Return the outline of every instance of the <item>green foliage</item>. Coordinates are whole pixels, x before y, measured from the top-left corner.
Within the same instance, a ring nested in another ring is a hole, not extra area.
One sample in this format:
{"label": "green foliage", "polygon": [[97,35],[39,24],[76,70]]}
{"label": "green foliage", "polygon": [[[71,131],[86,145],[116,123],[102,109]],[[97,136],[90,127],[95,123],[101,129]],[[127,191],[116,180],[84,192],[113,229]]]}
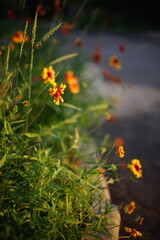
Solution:
{"label": "green foliage", "polygon": [[[84,67],[74,63],[72,57],[78,58],[81,63],[81,55],[70,53],[69,55],[53,57],[52,52],[56,47],[50,42],[45,50],[41,44],[49,38],[59,27],[59,25],[51,30],[43,37],[37,40],[37,14],[36,14],[32,32],[32,37],[30,42],[25,42],[24,37],[27,35],[28,23],[25,25],[23,39],[21,44],[15,44],[15,49],[11,52],[11,46],[5,48],[4,55],[1,60],[2,63],[0,85],[1,83],[0,98],[0,129],[1,133],[0,154],[0,239],[19,239],[42,239],[62,240],[65,239],[84,239],[84,236],[88,234],[93,235],[101,230],[109,234],[107,228],[109,224],[107,215],[111,210],[110,202],[106,203],[106,211],[102,212],[100,205],[102,199],[103,189],[100,185],[101,182],[98,167],[103,165],[103,160],[97,160],[96,164],[92,164],[92,168],[88,170],[85,166],[81,167],[83,161],[93,160],[93,154],[86,155],[84,147],[86,143],[90,143],[91,139],[88,135],[88,130],[99,122],[104,113],[112,107],[110,103],[104,101],[101,97],[95,96],[93,100],[88,93],[92,90],[91,82],[83,81],[88,84],[88,88],[84,87],[83,82],[80,82],[81,90],[80,94],[74,95],[67,88],[65,95],[65,103],[59,106],[54,104],[48,93],[49,84],[45,85],[41,77],[41,73],[44,67],[50,64],[55,64],[56,79],[59,83],[61,79],[65,79],[65,72],[70,69],[79,71]],[[99,204],[98,210],[94,204],[96,200]],[[39,80],[34,82],[34,77]],[[47,52],[47,58],[44,57]]]}
{"label": "green foliage", "polygon": [[55,155],[49,156],[49,150],[43,150],[35,148],[34,157],[27,155],[19,156],[13,156],[7,160],[1,171],[1,187],[0,185],[1,193],[1,208],[0,213],[1,223],[0,225],[1,239],[29,239],[72,239],[75,233],[76,239],[81,239],[81,234],[91,230],[93,231],[95,227],[99,229],[98,224],[100,220],[95,221],[94,207],[91,203],[102,195],[103,191],[98,186],[97,177],[93,174],[88,175],[85,170],[70,167],[63,162],[62,159],[57,159]]}

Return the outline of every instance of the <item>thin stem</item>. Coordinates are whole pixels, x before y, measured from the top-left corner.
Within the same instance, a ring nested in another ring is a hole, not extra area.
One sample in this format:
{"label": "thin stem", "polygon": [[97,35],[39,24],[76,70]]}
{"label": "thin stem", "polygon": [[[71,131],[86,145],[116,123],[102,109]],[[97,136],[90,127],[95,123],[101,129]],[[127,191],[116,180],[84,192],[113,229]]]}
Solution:
{"label": "thin stem", "polygon": [[[34,51],[35,48],[34,47],[36,37],[37,23],[38,12],[36,10],[34,22],[32,30],[31,48],[31,55],[30,62],[29,77],[28,93],[28,100],[30,106],[31,103],[31,98],[32,82],[32,75],[33,67]],[[29,124],[28,126],[29,118],[29,113],[26,117],[26,133],[28,130]]]}
{"label": "thin stem", "polygon": [[132,237],[130,236],[122,236],[118,238],[120,239],[124,238],[123,239]]}
{"label": "thin stem", "polygon": [[46,100],[41,110],[40,111],[35,117],[28,125],[28,127],[36,120],[43,111],[47,104],[47,101],[49,96],[47,96]]}

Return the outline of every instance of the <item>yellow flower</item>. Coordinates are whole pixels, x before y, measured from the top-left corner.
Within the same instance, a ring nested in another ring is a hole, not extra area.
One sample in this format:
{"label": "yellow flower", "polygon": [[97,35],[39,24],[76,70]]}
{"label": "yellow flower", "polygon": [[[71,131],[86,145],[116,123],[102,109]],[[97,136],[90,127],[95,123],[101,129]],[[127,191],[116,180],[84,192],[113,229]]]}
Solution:
{"label": "yellow flower", "polygon": [[62,83],[59,88],[56,83],[53,84],[54,88],[50,88],[49,90],[51,98],[53,95],[54,97],[54,98],[53,102],[57,105],[59,105],[61,100],[61,102],[64,102],[64,99],[62,98],[62,94],[64,94],[64,91],[66,87],[66,85]]}
{"label": "yellow flower", "polygon": [[142,236],[142,233],[133,228],[124,227],[125,231],[130,233],[130,236],[137,237],[138,236]]}
{"label": "yellow flower", "polygon": [[113,67],[118,70],[120,70],[122,67],[121,63],[118,58],[117,56],[111,56],[109,59],[109,65]]}
{"label": "yellow flower", "polygon": [[125,153],[123,146],[119,146],[118,149],[117,153],[120,158],[123,158]]}
{"label": "yellow flower", "polygon": [[16,42],[17,43],[21,43],[23,39],[23,37],[24,37],[24,42],[28,42],[29,40],[29,39],[28,35],[26,35],[24,36],[24,33],[21,31],[19,31],[12,36],[12,41]]}
{"label": "yellow flower", "polygon": [[134,209],[135,211],[136,206],[134,201],[130,202],[128,205],[127,204],[124,208],[125,213],[129,214],[133,213]]}
{"label": "yellow flower", "polygon": [[55,82],[55,72],[52,67],[52,66],[47,67],[49,68],[44,67],[43,72],[41,74],[42,80],[43,78],[46,84],[48,83],[48,82],[52,84],[52,86]]}
{"label": "yellow flower", "polygon": [[127,165],[127,166],[133,173],[136,177],[137,178],[143,177],[142,176],[142,168],[141,170],[142,166],[139,160],[138,159],[134,159],[130,162],[132,163]]}

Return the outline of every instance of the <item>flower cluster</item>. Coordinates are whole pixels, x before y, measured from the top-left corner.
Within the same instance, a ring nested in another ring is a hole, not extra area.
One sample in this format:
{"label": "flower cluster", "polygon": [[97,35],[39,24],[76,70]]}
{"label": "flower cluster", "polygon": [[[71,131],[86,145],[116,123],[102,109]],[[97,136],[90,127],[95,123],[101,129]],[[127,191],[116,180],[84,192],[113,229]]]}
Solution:
{"label": "flower cluster", "polygon": [[64,91],[66,87],[66,85],[62,83],[61,84],[58,88],[58,86],[55,80],[55,72],[52,67],[53,66],[49,66],[48,68],[45,67],[42,72],[41,75],[42,79],[44,79],[45,84],[49,83],[53,86],[49,89],[50,94],[49,95],[54,98],[53,102],[57,105],[61,104],[59,103],[61,102],[59,101],[64,102],[64,100],[62,96],[64,93]]}

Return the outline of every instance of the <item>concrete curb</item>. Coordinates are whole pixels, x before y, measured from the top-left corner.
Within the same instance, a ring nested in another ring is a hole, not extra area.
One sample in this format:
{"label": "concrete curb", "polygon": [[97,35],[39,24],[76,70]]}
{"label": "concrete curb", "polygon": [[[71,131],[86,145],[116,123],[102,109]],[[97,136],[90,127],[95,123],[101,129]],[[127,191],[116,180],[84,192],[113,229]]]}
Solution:
{"label": "concrete curb", "polygon": [[[99,237],[103,240],[118,240],[119,238],[119,234],[121,218],[120,213],[117,206],[114,204],[110,204],[112,205],[112,209],[111,211],[107,216],[109,220],[109,225],[108,229],[109,233],[113,236],[110,237],[103,233],[97,233],[97,237]],[[103,189],[103,191],[102,200],[97,204],[96,200],[93,204],[95,206],[95,212],[98,211],[99,205],[101,208],[102,213],[105,212],[106,204],[108,202],[112,203],[108,184],[107,182],[104,174],[102,174],[98,177],[100,180],[100,187],[104,188]],[[85,236],[84,239],[87,240],[94,240],[95,238],[89,236]],[[87,167],[91,166],[90,164],[88,165],[87,163]]]}
{"label": "concrete curb", "polygon": [[[119,234],[121,218],[120,213],[116,205],[112,204],[112,210],[107,216],[110,222],[110,226],[108,227],[108,231],[113,235],[110,237],[103,233],[100,233],[96,235],[104,240],[118,240],[119,238]],[[102,197],[102,199],[100,203],[102,212],[106,211],[105,210],[106,204],[107,201],[111,202],[111,197],[109,189],[108,184],[104,175],[102,174],[100,178],[101,182],[100,185],[103,189],[104,187],[104,193]],[[85,239],[87,240],[91,240],[94,238],[90,237],[88,238]],[[97,205],[97,210],[99,206],[100,205]],[[96,212],[96,209],[95,210]]]}
{"label": "concrete curb", "polygon": [[[107,213],[108,220],[109,218],[110,225],[108,228],[109,233],[113,235],[111,237],[106,235],[107,234],[101,233],[97,233],[97,235],[96,236],[101,238],[103,240],[118,240],[119,238],[119,234],[121,218],[120,213],[116,205],[112,204],[112,210],[108,215]],[[105,210],[106,202],[109,201],[111,202],[111,198],[109,188],[104,175],[101,175],[101,180],[100,186],[104,188],[104,193],[101,202],[99,203],[101,206],[102,212],[106,211]],[[88,240],[94,240],[95,238],[88,236],[87,236],[83,239]],[[95,212],[97,208],[98,210],[99,205],[98,204],[95,210]]]}

